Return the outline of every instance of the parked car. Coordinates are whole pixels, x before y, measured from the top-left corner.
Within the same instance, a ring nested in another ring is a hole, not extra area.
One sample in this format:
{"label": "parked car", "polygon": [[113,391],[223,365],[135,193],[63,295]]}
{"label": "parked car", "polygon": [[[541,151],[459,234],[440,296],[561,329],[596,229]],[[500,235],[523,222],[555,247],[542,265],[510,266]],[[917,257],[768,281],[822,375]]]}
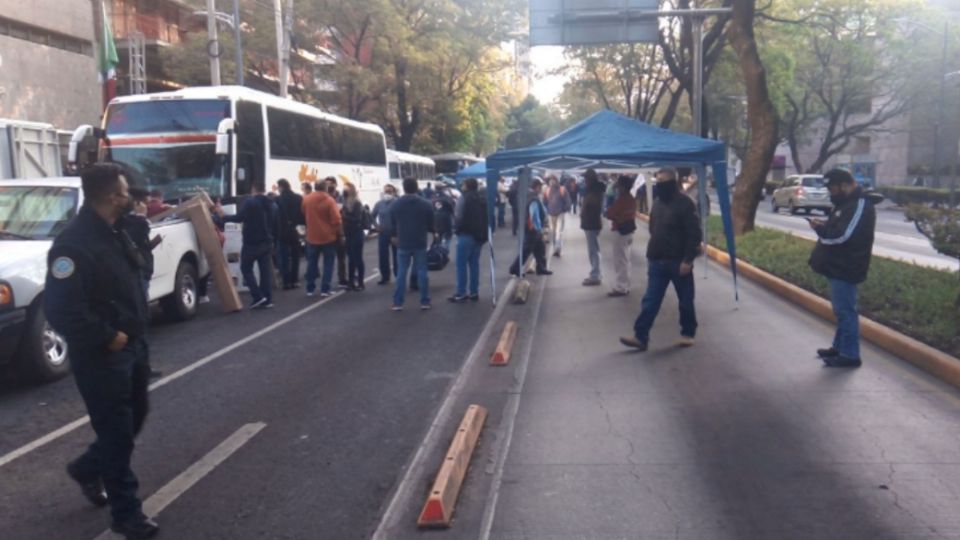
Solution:
{"label": "parked car", "polygon": [[[56,379],[69,372],[67,344],[47,323],[42,309],[41,298],[47,271],[47,254],[55,237],[77,213],[82,203],[81,180],[77,178],[47,178],[32,180],[5,180],[0,183],[0,365],[15,363],[17,368],[27,379],[39,382]],[[174,219],[152,225],[152,236],[161,236],[162,242],[154,249],[155,269],[149,289],[149,300],[159,302],[166,315],[175,320],[185,320],[195,316],[198,300],[197,289],[198,277],[208,273],[207,263],[201,252],[192,224],[188,220]]]}
{"label": "parked car", "polygon": [[828,191],[825,185],[825,181],[822,175],[805,174],[791,176],[786,179],[781,187],[775,190],[771,197],[771,209],[775,214],[782,208],[787,208],[792,215],[802,211],[809,215],[813,210],[819,210],[828,214],[832,206]]}

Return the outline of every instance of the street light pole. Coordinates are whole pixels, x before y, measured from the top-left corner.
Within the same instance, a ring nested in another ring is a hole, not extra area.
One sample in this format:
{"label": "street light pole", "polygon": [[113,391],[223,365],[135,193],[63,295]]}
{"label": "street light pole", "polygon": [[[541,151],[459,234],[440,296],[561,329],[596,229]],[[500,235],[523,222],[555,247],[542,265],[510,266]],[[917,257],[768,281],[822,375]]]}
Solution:
{"label": "street light pole", "polygon": [[948,33],[948,24],[946,21],[944,25],[942,52],[940,72],[940,82],[938,106],[938,110],[935,122],[934,161],[934,187],[939,188],[941,187],[940,177],[941,173],[941,140],[943,133],[942,127],[945,105],[946,79],[945,75],[947,67]]}
{"label": "street light pole", "polygon": [[240,21],[239,0],[234,0],[233,5],[234,32],[236,52],[236,66],[237,72],[236,81],[238,86],[244,86],[244,76],[245,66],[243,57],[241,36]]}
{"label": "street light pole", "polygon": [[220,49],[218,38],[216,19],[216,12],[214,4],[214,0],[206,0],[207,14],[207,24],[208,38],[207,51],[210,63],[211,83],[212,87],[221,85],[220,74],[220,65],[219,61]]}

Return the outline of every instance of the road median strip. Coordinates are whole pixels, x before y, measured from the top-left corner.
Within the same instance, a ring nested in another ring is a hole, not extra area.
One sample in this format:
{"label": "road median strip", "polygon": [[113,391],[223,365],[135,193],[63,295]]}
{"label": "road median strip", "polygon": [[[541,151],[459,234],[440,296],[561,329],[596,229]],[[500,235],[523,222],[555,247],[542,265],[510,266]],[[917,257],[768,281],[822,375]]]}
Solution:
{"label": "road median strip", "polygon": [[487,409],[475,404],[469,406],[448,450],[423,509],[417,521],[418,527],[449,527],[457,500],[475,448],[487,416]]}

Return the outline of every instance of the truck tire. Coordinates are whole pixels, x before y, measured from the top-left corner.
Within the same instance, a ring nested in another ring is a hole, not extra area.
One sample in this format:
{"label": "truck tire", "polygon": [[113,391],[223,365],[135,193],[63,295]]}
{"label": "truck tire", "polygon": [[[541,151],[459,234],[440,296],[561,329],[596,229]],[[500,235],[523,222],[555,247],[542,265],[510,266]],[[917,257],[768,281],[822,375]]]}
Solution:
{"label": "truck tire", "polygon": [[70,370],[66,340],[50,327],[43,312],[42,306],[38,301],[30,308],[24,334],[18,351],[19,365],[19,374],[30,382],[39,383],[52,381],[60,378],[68,374]]}
{"label": "truck tire", "polygon": [[179,264],[176,271],[174,289],[172,293],[159,301],[165,314],[171,319],[177,321],[183,321],[191,319],[196,315],[198,302],[197,286],[198,282],[196,266],[189,260],[183,259]]}

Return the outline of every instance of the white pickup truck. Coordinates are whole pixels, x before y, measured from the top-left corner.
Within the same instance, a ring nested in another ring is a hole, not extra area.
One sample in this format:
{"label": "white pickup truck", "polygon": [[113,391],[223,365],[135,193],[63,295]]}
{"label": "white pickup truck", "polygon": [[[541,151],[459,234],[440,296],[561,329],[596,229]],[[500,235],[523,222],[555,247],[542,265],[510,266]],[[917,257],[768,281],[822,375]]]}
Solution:
{"label": "white pickup truck", "polygon": [[[33,381],[47,381],[63,376],[69,371],[66,342],[47,325],[40,301],[47,271],[47,254],[54,238],[77,212],[82,202],[80,177],[0,181],[0,365],[13,363],[24,376]],[[160,236],[163,241],[154,249],[155,269],[149,289],[150,302],[158,301],[168,317],[177,320],[186,320],[196,315],[198,277],[208,274],[207,263],[200,250],[192,224],[188,221],[173,219],[152,225],[151,237]]]}

